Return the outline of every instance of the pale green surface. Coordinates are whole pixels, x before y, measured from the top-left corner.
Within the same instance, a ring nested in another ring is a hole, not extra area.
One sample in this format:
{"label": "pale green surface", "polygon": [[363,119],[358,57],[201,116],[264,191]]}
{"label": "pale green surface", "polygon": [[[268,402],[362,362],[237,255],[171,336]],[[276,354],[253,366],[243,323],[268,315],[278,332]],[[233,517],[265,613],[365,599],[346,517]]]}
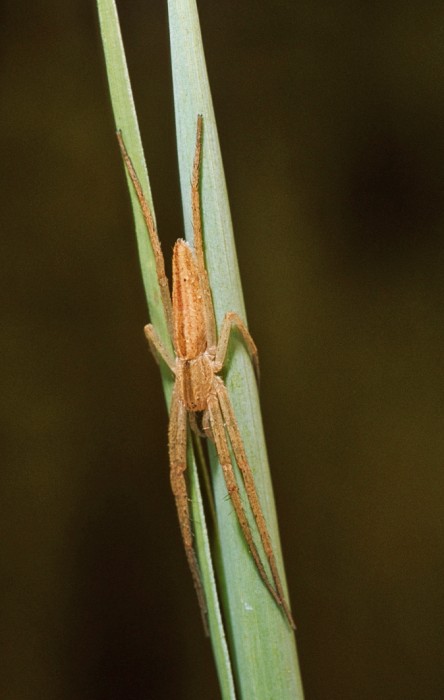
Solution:
{"label": "pale green surface", "polygon": [[[126,63],[115,4],[113,0],[98,0],[98,9],[112,104],[117,128],[122,131],[125,143],[154,215],[148,177]],[[201,496],[194,461],[189,453],[190,475],[190,489],[195,545],[198,555],[208,608],[208,621],[215,660],[223,699],[228,700],[235,698],[234,686],[227,646],[221,619]],[[142,273],[150,314],[150,319],[165,344],[170,346],[156,274],[153,255],[145,225],[136,196],[129,186],[134,213]],[[162,372],[165,393],[168,405],[171,393],[172,380],[170,371],[163,367]],[[114,148],[118,149],[117,140]]]}
{"label": "pale green surface", "polygon": [[[168,0],[179,163],[186,236],[192,242],[190,188],[191,166],[195,140],[196,117],[200,112],[204,118],[202,186],[202,202],[206,258],[218,325],[227,311],[235,310],[245,319],[245,314],[223,169],[203,50],[195,0]],[[294,700],[303,698],[294,635],[260,578],[240,532],[232,505],[228,498],[221,470],[213,452],[212,471],[220,539],[224,596],[224,613],[228,624],[232,659],[241,696],[246,700]],[[281,570],[283,571],[276,517],[257,391],[250,361],[240,342],[234,341],[231,347],[235,348],[227,376],[227,385],[252,469]]]}

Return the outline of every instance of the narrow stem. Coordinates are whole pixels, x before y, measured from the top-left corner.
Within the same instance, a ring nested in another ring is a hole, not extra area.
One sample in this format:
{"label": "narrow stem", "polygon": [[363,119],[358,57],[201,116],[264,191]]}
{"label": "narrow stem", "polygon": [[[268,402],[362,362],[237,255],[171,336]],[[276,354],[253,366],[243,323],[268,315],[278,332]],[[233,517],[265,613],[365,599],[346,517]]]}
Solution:
{"label": "narrow stem", "polygon": [[[190,188],[191,165],[193,154],[196,116],[201,113],[204,118],[204,132],[201,189],[205,254],[218,326],[227,311],[236,311],[242,318],[246,318],[223,168],[195,0],[168,0],[178,153],[186,238],[193,240]],[[245,544],[230,502],[215,450],[210,446],[212,473],[221,550],[221,589],[224,593],[223,607],[228,627],[231,652],[241,696],[245,698],[277,698],[291,700],[303,698],[294,635],[281,611],[263,584]],[[271,536],[281,576],[285,583],[275,508],[265,443],[257,388],[250,360],[241,342],[232,341],[226,382]]]}
{"label": "narrow stem", "polygon": [[[111,98],[116,128],[121,130],[130,157],[136,171],[155,222],[155,217],[144,156],[118,19],[116,7],[114,0],[97,0],[99,17]],[[221,618],[204,512],[195,462],[190,443],[188,454],[190,496],[195,540],[194,545],[198,556],[208,609],[208,621],[213,649],[223,700],[234,700],[235,693],[230,660]],[[138,200],[132,186],[128,182],[134,215],[141,268],[151,321],[165,346],[172,347],[158,282],[154,257]],[[171,372],[162,365],[162,378],[167,405],[169,408],[172,384]],[[115,146],[117,153],[117,140]],[[196,614],[198,610],[196,602]]]}

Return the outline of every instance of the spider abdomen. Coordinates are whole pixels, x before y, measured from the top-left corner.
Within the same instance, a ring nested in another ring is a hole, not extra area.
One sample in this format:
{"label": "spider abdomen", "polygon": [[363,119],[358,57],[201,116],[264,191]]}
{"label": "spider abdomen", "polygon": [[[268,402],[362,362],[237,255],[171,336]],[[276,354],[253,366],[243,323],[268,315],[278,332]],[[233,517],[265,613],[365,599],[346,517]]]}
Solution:
{"label": "spider abdomen", "polygon": [[174,246],[172,267],[173,279],[172,293],[174,338],[174,344],[177,355],[185,360],[198,358],[206,349],[207,343],[205,321],[201,285],[194,252],[186,241],[179,239]]}

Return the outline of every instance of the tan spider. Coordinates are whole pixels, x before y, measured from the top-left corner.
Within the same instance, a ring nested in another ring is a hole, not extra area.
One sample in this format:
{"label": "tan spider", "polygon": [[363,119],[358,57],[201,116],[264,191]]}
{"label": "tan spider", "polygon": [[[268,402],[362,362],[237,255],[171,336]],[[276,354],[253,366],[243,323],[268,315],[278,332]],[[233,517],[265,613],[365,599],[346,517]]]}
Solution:
{"label": "tan spider", "polygon": [[[192,209],[194,240],[194,251],[186,241],[178,239],[174,247],[172,265],[173,284],[171,297],[159,240],[152,215],[120,133],[117,134],[123,158],[142,210],[155,258],[156,270],[168,327],[175,353],[175,357],[165,348],[152,324],[145,326],[145,334],[156,360],[162,359],[176,377],[171,402],[168,438],[171,484],[175,499],[183,542],[205,624],[206,616],[206,603],[196,555],[194,549],[185,475],[187,464],[186,460],[188,423],[195,432],[214,441],[227,486],[241,529],[260,575],[277,604],[282,608],[290,625],[294,628],[294,623],[285,597],[265,519],[259,501],[252,472],[248,462],[238,426],[224,382],[218,375],[223,368],[231,330],[235,326],[242,336],[258,376],[258,356],[255,344],[241,318],[234,312],[226,313],[217,342],[215,318],[209,282],[203,252],[199,188],[202,136],[202,117],[198,115],[196,143],[192,175]],[[234,473],[230,455],[229,442],[243,479],[245,490],[258,530],[271,572],[274,585],[269,580],[255,544]],[[198,427],[198,417],[203,429],[203,434]]]}

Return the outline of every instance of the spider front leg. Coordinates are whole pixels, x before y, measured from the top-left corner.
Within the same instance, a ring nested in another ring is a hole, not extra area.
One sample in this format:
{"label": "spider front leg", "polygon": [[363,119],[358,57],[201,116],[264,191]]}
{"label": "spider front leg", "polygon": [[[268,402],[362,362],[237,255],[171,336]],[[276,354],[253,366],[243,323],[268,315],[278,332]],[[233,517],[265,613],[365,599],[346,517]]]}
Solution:
{"label": "spider front leg", "polygon": [[208,414],[212,436],[214,440],[218,456],[223,472],[229,496],[233,504],[237,517],[240,526],[251,554],[261,577],[268,590],[278,605],[282,606],[282,601],[270,583],[255,545],[250,527],[244,508],[234,473],[232,463],[225,431],[224,420],[217,396],[213,392],[208,399]]}
{"label": "spider front leg", "polygon": [[279,604],[281,605],[291,627],[295,630],[295,624],[292,617],[290,609],[286,601],[283,587],[278,570],[270,537],[257,492],[252,471],[247,458],[238,426],[226,387],[221,379],[216,377],[215,382],[216,393],[220,406],[221,415],[230,440],[235,460],[241,473],[243,480],[247,497],[256,522],[264,551],[267,558],[275,585]]}
{"label": "spider front leg", "polygon": [[175,500],[182,537],[189,566],[192,576],[195,589],[197,594],[205,631],[208,637],[207,609],[199,566],[193,544],[193,535],[191,525],[187,487],[185,476],[187,465],[187,430],[188,426],[186,409],[179,398],[177,389],[174,388],[172,397],[168,437],[170,466],[170,481]]}

